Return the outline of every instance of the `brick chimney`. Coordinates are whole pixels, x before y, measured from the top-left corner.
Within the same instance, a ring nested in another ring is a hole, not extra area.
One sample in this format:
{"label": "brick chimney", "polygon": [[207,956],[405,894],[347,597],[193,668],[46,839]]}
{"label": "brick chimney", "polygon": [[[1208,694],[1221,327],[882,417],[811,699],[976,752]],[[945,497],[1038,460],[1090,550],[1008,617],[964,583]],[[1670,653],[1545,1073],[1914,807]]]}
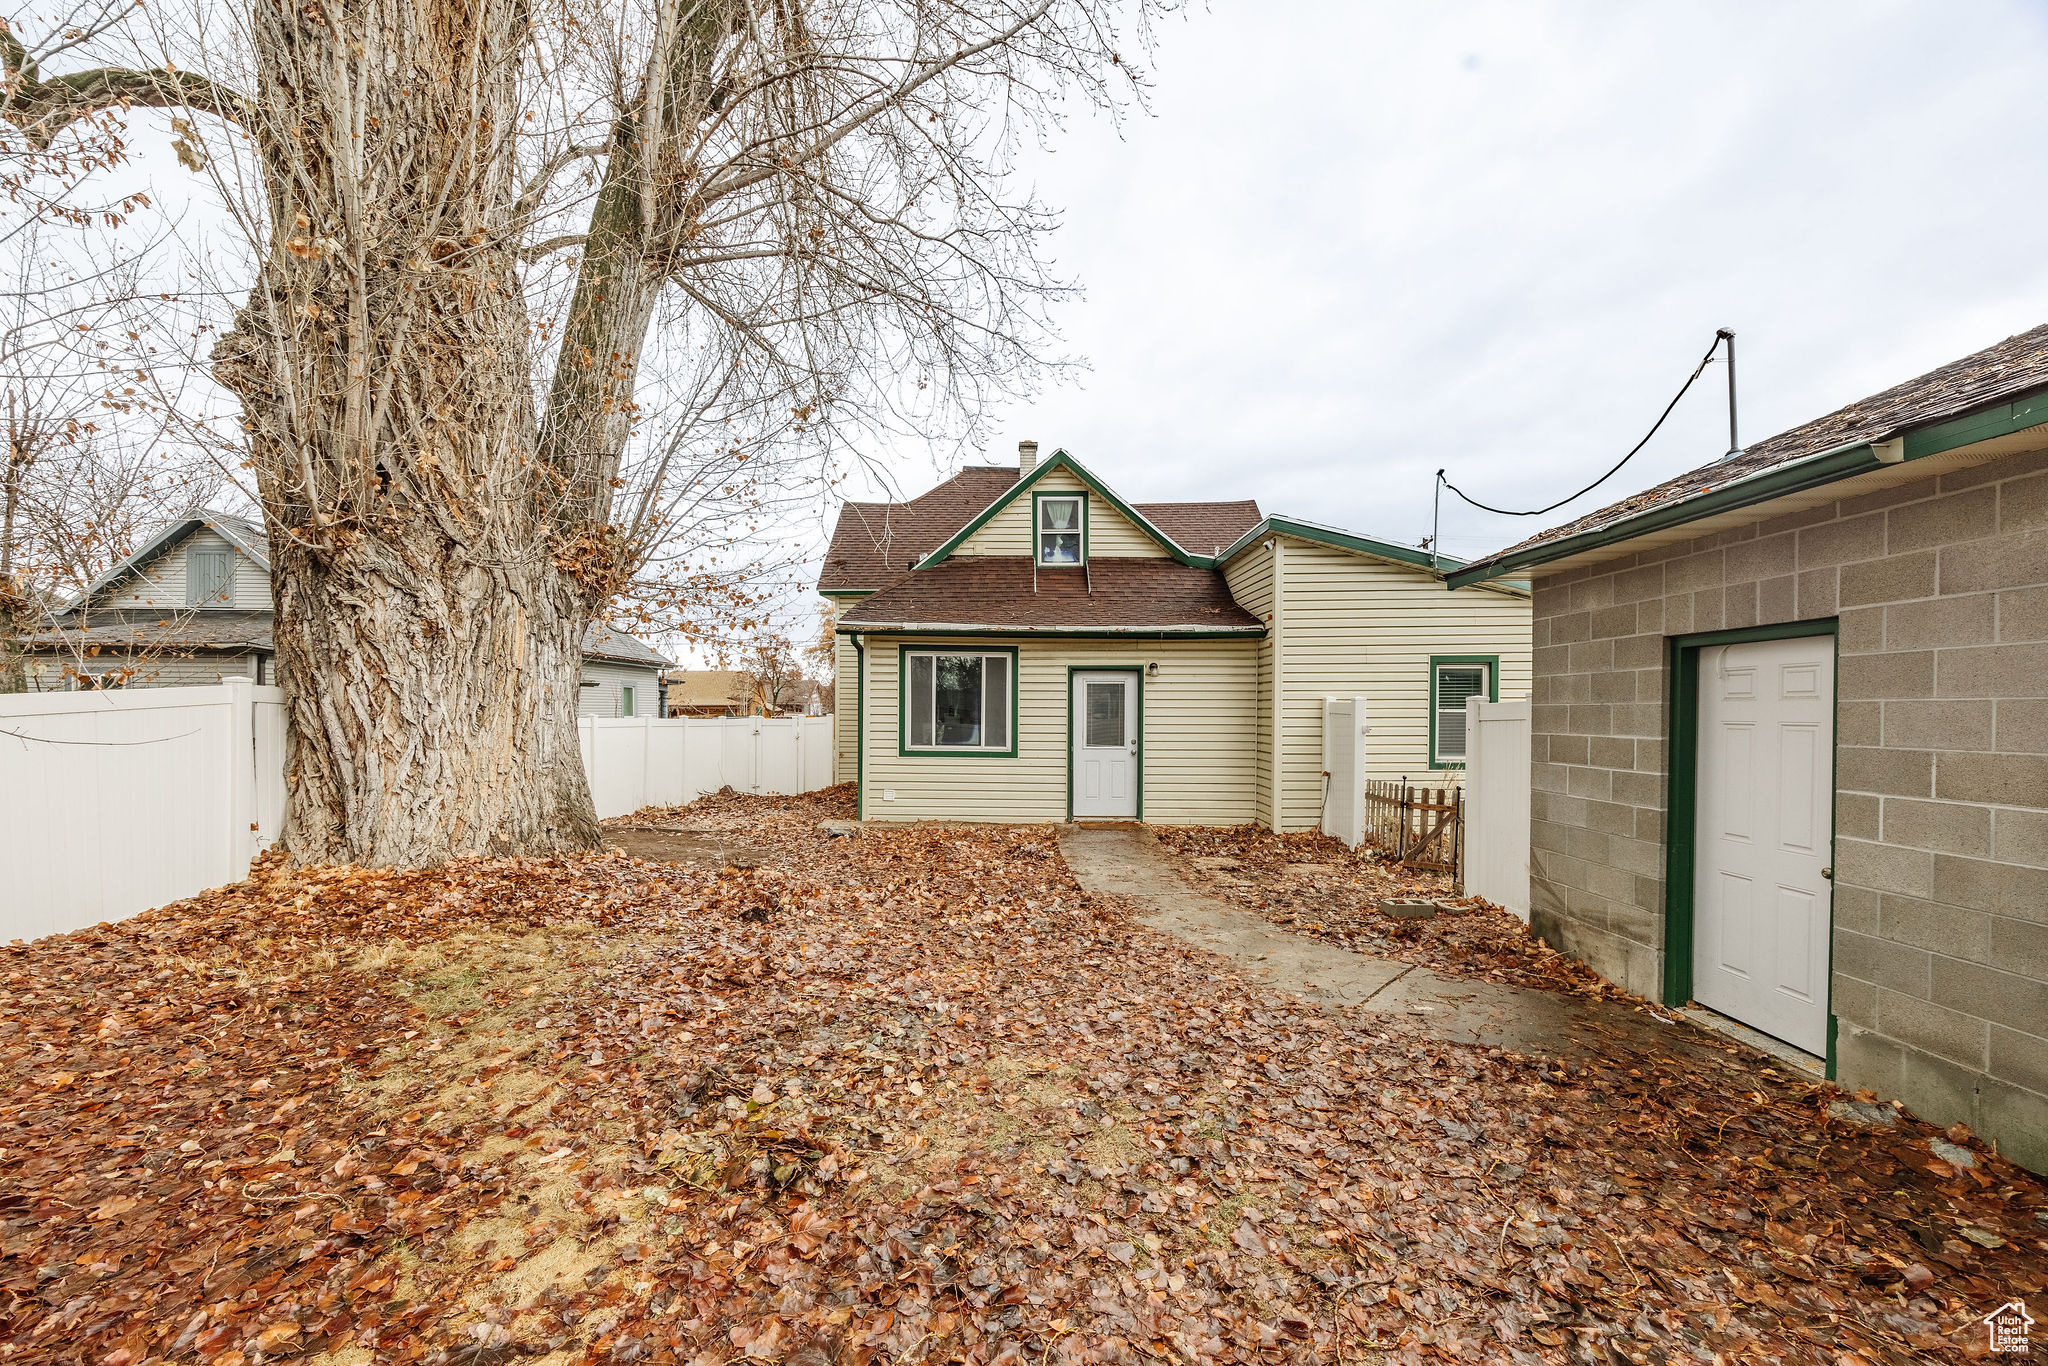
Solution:
{"label": "brick chimney", "polygon": [[1029,475],[1038,461],[1038,443],[1034,440],[1023,440],[1018,444],[1020,478]]}

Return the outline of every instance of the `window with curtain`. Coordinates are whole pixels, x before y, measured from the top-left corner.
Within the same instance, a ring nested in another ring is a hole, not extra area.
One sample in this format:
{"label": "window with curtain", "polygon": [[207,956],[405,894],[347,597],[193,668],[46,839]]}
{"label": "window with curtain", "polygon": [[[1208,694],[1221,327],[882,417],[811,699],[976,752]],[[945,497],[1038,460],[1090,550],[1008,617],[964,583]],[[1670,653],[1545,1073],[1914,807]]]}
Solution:
{"label": "window with curtain", "polygon": [[226,548],[206,547],[192,547],[186,555],[187,605],[193,607],[224,607],[232,605],[232,552]]}
{"label": "window with curtain", "polygon": [[625,717],[632,717],[636,715],[635,708],[635,691],[632,685],[621,685],[621,695],[620,716]]}
{"label": "window with curtain", "polygon": [[1490,697],[1491,665],[1484,663],[1439,663],[1433,665],[1434,749],[1431,758],[1436,765],[1463,764],[1467,756],[1467,733],[1466,700],[1472,696]]}
{"label": "window with curtain", "polygon": [[1008,753],[1012,748],[1011,687],[1012,656],[1006,653],[915,652],[907,655],[906,748],[920,750]]}
{"label": "window with curtain", "polygon": [[1043,497],[1037,500],[1039,564],[1047,566],[1069,566],[1081,564],[1083,559],[1083,533],[1084,499],[1077,497]]}

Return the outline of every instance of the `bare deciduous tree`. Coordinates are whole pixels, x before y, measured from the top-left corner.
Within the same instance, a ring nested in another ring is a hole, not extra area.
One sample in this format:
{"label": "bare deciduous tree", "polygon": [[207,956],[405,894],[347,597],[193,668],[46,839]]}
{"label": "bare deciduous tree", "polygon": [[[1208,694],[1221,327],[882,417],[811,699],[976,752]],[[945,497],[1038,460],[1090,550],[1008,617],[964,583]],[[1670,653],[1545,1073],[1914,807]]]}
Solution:
{"label": "bare deciduous tree", "polygon": [[[49,626],[53,614],[71,605],[94,578],[133,551],[144,533],[185,507],[207,499],[220,481],[202,454],[163,440],[164,414],[157,402],[152,349],[163,321],[163,301],[147,289],[137,256],[108,255],[43,221],[29,221],[0,238],[0,436],[6,444],[0,471],[0,692],[22,692],[30,683],[22,639]],[[73,674],[90,671],[80,639],[57,654]]]}
{"label": "bare deciduous tree", "polygon": [[[1015,140],[1048,128],[1065,93],[1108,102],[1141,86],[1130,60],[1161,0],[661,0],[577,10],[579,0],[224,0],[178,27],[153,8],[65,39],[65,73],[10,36],[1,114],[38,147],[115,106],[166,107],[219,119],[190,158],[249,199],[258,275],[213,368],[240,403],[257,491],[270,525],[278,657],[291,717],[285,845],[298,860],[419,866],[465,852],[586,849],[599,839],[574,729],[582,631],[688,521],[691,498],[791,486],[760,471],[849,427],[960,431],[989,397],[1033,384],[1051,338],[1041,306],[1061,291],[1036,252],[1053,218],[1005,184]],[[649,439],[648,386],[689,419]],[[738,482],[677,480],[678,461],[700,470],[728,462]],[[210,53],[179,52],[186,33],[234,32]],[[125,62],[84,68],[88,51]]]}
{"label": "bare deciduous tree", "polygon": [[733,698],[736,703],[758,703],[768,714],[781,713],[798,704],[806,690],[807,679],[791,642],[780,633],[768,632],[755,637],[738,663],[738,687],[744,695]]}

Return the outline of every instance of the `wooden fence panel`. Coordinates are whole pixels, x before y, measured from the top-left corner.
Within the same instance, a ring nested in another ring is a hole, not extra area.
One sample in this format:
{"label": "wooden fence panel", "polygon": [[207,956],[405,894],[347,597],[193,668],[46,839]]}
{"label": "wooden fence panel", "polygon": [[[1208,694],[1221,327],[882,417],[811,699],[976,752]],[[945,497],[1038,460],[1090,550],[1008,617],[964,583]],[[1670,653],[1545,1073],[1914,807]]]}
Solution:
{"label": "wooden fence panel", "polygon": [[1413,786],[1404,778],[1398,781],[1372,781],[1365,784],[1365,840],[1403,866],[1457,875],[1460,845],[1460,827],[1463,815],[1463,791],[1460,787],[1424,788]]}

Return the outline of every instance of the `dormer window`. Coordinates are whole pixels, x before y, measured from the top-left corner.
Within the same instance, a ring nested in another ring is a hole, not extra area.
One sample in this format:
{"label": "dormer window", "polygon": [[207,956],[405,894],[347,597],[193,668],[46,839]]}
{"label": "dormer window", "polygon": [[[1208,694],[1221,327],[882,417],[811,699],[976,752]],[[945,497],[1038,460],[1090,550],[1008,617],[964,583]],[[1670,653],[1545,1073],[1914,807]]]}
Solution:
{"label": "dormer window", "polygon": [[1085,541],[1086,499],[1080,495],[1040,495],[1035,498],[1037,533],[1037,564],[1048,567],[1078,566],[1085,562]]}

